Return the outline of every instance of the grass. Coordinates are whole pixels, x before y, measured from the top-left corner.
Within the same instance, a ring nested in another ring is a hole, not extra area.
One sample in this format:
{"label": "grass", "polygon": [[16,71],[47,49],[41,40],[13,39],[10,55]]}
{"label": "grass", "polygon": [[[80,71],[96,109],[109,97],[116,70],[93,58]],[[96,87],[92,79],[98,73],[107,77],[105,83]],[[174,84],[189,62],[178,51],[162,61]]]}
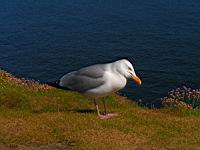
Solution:
{"label": "grass", "polygon": [[56,150],[68,149],[93,150],[97,149],[108,150],[113,149],[126,150],[144,150],[148,149],[157,150],[174,150],[178,149],[183,150],[193,150],[200,149],[200,110],[172,109],[168,108],[164,109],[151,109],[140,107],[136,104],[125,98],[114,94],[108,98],[108,110],[111,112],[118,112],[120,116],[107,120],[102,120],[98,119],[92,102],[75,92],[66,91],[53,88],[46,85],[41,85],[32,81],[20,80],[0,70],[0,149],[5,149],[9,150],[16,149]]}

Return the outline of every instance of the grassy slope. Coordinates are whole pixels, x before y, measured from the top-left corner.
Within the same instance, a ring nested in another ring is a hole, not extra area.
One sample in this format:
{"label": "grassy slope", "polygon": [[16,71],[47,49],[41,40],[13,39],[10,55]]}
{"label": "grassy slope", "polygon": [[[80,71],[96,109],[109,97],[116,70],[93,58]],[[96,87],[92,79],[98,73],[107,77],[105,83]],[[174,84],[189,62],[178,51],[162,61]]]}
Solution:
{"label": "grassy slope", "polygon": [[87,150],[104,149],[118,149],[122,150],[127,149],[136,150],[157,149],[179,149],[183,150],[194,149],[200,149],[200,116],[198,111],[187,111],[164,109],[152,109],[142,108],[120,96],[114,95],[108,98],[108,110],[114,112],[118,112],[119,116],[110,120],[98,120],[91,101],[89,101],[77,93],[55,89],[47,86],[23,82],[3,72],[0,72],[0,148],[27,149],[83,149]]}

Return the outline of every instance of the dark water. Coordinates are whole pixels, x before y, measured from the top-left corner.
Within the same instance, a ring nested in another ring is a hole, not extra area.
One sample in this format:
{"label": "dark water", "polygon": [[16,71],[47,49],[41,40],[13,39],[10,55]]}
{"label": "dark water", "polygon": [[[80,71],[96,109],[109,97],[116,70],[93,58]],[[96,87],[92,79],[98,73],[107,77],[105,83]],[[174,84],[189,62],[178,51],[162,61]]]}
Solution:
{"label": "dark water", "polygon": [[128,57],[134,64],[136,71],[143,81],[142,87],[136,87],[131,81],[123,91],[123,92],[133,99],[137,99],[141,98],[147,103],[158,103],[160,98],[169,90],[178,86],[185,85],[195,88],[200,88],[200,0],[194,0],[127,0],[125,1],[115,0],[21,0],[1,0],[0,7],[0,67],[12,73],[17,76],[44,81],[54,80],[68,72],[90,64],[106,62],[123,57]]}

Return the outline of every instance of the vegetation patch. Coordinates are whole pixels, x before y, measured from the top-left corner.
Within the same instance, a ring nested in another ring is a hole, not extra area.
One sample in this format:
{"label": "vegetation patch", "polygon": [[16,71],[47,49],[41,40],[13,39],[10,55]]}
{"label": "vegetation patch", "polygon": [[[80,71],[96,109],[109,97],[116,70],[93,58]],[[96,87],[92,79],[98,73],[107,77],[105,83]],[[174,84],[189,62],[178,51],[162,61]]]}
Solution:
{"label": "vegetation patch", "polygon": [[199,109],[200,107],[200,89],[195,89],[195,90],[190,88],[184,87],[182,88],[178,88],[169,92],[167,96],[161,99],[163,105],[169,107],[176,107],[190,109]]}
{"label": "vegetation patch", "polygon": [[[79,94],[79,93],[57,89],[39,83],[34,81],[20,80],[3,71],[0,71],[0,149],[11,150],[15,149],[36,150],[57,150],[73,149],[78,150],[113,149],[120,150],[125,149],[138,150],[153,149],[157,150],[164,149],[176,149],[185,150],[200,149],[200,116],[199,109],[178,109],[174,108],[152,109],[139,107],[136,103],[127,99],[126,97],[122,97],[115,94],[107,98],[108,112],[116,112],[120,115],[109,120],[99,120],[92,102]],[[99,100],[99,104],[101,104],[101,100]]]}

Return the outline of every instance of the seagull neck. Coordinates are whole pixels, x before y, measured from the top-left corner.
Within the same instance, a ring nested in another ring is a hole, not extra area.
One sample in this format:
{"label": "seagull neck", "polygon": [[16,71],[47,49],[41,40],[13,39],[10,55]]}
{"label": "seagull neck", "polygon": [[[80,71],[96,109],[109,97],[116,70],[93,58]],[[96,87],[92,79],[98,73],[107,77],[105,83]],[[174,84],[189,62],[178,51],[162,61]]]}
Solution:
{"label": "seagull neck", "polygon": [[115,63],[111,63],[110,68],[113,72],[115,72],[119,73],[117,69],[117,64]]}
{"label": "seagull neck", "polygon": [[111,70],[116,73],[120,76],[126,78],[121,72],[119,68],[121,66],[117,63],[119,62],[113,62],[115,63],[111,63]]}

